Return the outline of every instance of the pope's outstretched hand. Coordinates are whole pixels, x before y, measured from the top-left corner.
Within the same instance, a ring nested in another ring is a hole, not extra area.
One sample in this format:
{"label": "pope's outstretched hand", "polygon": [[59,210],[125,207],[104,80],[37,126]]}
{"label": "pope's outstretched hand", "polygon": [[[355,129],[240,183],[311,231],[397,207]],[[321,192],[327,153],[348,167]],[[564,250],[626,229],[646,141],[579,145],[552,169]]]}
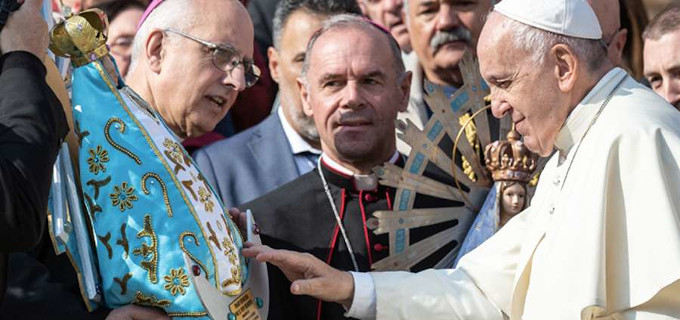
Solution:
{"label": "pope's outstretched hand", "polygon": [[299,295],[308,295],[329,302],[337,302],[348,308],[350,307],[354,293],[354,281],[352,275],[348,272],[338,270],[330,266],[308,253],[302,253],[285,250],[276,250],[264,245],[255,245],[251,243],[247,243],[242,252],[245,257],[254,258],[261,262],[266,262],[278,267],[292,283],[290,290],[292,294]]}

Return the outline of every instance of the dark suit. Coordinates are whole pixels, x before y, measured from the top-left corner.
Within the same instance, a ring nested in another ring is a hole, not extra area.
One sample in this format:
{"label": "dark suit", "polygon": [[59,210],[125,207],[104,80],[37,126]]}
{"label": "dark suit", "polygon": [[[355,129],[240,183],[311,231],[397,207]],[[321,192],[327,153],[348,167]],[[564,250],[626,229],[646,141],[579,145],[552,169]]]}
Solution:
{"label": "dark suit", "polygon": [[196,152],[193,156],[202,173],[215,189],[220,196],[225,206],[230,207],[236,206],[252,200],[298,177],[300,174],[295,164],[294,156],[281,124],[278,114],[274,113],[259,124],[233,137],[213,144]]}
{"label": "dark suit", "polygon": [[38,58],[28,52],[12,52],[0,57],[0,252],[33,250],[25,253],[16,252],[9,255],[8,261],[0,257],[0,281],[9,269],[7,284],[0,283],[0,293],[7,285],[8,289],[5,298],[0,296],[0,320],[15,319],[28,320],[39,319],[103,319],[109,311],[102,309],[93,314],[87,311],[81,297],[75,273],[66,255],[56,256],[45,226],[47,202],[53,165],[60,145],[68,130],[66,119],[60,103],[45,81],[46,69]]}

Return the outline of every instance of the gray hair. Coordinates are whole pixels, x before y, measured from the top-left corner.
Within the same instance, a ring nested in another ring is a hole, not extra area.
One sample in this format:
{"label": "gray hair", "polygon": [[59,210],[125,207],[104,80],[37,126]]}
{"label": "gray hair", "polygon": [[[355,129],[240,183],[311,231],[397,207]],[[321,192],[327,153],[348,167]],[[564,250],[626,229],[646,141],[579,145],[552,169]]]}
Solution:
{"label": "gray hair", "polygon": [[313,34],[308,43],[302,68],[301,74],[301,78],[306,86],[308,85],[307,76],[309,68],[312,50],[317,40],[324,34],[330,31],[340,29],[356,29],[369,32],[376,31],[386,37],[390,46],[393,62],[393,67],[396,75],[402,80],[405,75],[405,67],[401,57],[401,50],[395,39],[386,31],[380,28],[362,16],[351,14],[341,14],[332,17],[325,21],[322,27]]}
{"label": "gray hair", "polygon": [[145,43],[150,33],[156,29],[178,29],[184,31],[191,28],[196,25],[198,18],[195,13],[193,7],[195,5],[192,0],[165,0],[150,13],[137,32],[134,38],[131,58],[131,62],[129,70],[133,70],[144,51]]}
{"label": "gray hair", "polygon": [[306,13],[319,16],[329,16],[346,13],[360,14],[361,12],[359,7],[355,0],[282,0],[277,5],[272,22],[273,38],[273,44],[276,49],[280,49],[280,44],[284,27],[291,15],[299,10],[305,10]]}
{"label": "gray hair", "polygon": [[601,40],[596,40],[579,38],[561,35],[533,27],[516,21],[512,19],[506,18],[507,23],[506,27],[510,30],[513,44],[516,48],[521,49],[531,54],[531,58],[532,62],[538,65],[542,64],[547,56],[551,48],[558,44],[563,44],[567,46],[572,50],[579,60],[585,62],[589,71],[595,71],[604,63],[607,58],[607,51],[606,47]]}

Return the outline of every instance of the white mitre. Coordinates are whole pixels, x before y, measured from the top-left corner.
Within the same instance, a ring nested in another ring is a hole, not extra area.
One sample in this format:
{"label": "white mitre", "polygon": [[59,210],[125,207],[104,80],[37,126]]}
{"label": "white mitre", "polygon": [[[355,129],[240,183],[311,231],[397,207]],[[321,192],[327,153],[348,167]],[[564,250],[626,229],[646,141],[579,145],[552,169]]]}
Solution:
{"label": "white mitre", "polygon": [[505,16],[518,22],[561,35],[579,38],[598,40],[602,38],[602,31],[598,19],[591,6],[584,0],[501,0],[494,8],[494,10]]}

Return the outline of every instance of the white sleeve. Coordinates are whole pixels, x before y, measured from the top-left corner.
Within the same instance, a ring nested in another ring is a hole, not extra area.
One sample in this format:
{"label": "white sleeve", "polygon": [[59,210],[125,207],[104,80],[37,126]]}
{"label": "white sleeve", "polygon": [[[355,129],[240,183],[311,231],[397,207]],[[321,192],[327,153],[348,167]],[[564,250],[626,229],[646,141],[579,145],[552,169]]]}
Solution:
{"label": "white sleeve", "polygon": [[403,319],[459,320],[467,319],[482,320],[504,320],[504,314],[478,287],[462,268],[451,270],[426,270],[416,274],[405,272],[381,272],[371,273],[374,282],[376,295],[376,319],[388,319],[392,320]]}
{"label": "white sleeve", "polygon": [[350,309],[344,316],[354,318],[365,320],[371,320],[376,318],[376,305],[375,286],[372,277],[367,273],[349,272],[352,274],[354,283],[354,295]]}

